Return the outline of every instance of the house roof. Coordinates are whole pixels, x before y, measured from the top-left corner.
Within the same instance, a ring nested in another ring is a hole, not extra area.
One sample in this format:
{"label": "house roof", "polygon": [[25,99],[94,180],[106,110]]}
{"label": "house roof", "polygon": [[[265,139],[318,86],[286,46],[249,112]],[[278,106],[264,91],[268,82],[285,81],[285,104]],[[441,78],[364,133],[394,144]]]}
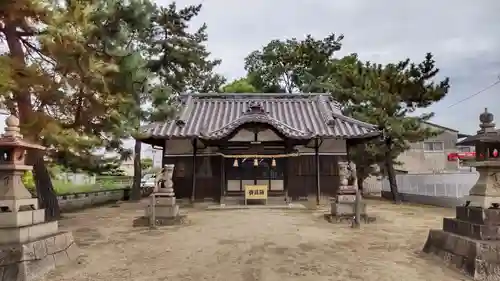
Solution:
{"label": "house roof", "polygon": [[437,128],[450,131],[455,132],[459,132],[458,130],[448,127],[440,125],[426,121],[423,121],[425,122],[421,122],[423,123]]}
{"label": "house roof", "polygon": [[345,139],[364,138],[370,138],[380,135],[380,131],[373,125],[342,115],[338,103],[329,96],[318,94],[209,94],[193,94],[183,96],[183,107],[179,116],[173,120],[154,123],[141,128],[144,136],[137,138],[146,143],[153,143],[155,139],[167,139],[180,138],[184,139],[197,138],[213,140],[221,139],[228,136],[239,127],[248,123],[263,123],[271,126],[288,138],[297,139],[311,139],[316,137]]}

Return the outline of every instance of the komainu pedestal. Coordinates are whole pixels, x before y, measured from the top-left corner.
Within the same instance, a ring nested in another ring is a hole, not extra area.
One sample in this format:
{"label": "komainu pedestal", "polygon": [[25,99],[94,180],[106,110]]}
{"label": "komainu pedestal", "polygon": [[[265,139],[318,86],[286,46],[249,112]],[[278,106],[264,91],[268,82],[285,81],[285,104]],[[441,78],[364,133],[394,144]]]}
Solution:
{"label": "komainu pedestal", "polygon": [[173,186],[172,177],[175,165],[165,165],[165,166],[161,175],[162,179],[157,182],[159,183],[155,188],[154,192],[150,196],[150,201],[145,211],[145,217],[149,218],[150,225],[154,226],[159,225],[168,225],[180,223],[183,217],[179,212],[179,205],[177,205]]}
{"label": "komainu pedestal", "polygon": [[[354,175],[355,171],[354,163],[349,164],[345,162],[339,163],[340,184],[339,189],[336,196],[331,203],[331,220],[341,221],[342,219],[352,220],[356,213],[356,207],[357,185],[356,179]],[[359,203],[360,213],[361,219],[367,220],[366,209],[366,203],[362,201],[359,195]]]}
{"label": "komainu pedestal", "polygon": [[39,277],[54,268],[78,257],[79,251],[70,232],[59,232],[57,221],[45,222],[45,210],[39,208],[37,198],[32,198],[31,194],[22,183],[21,177],[25,171],[29,171],[32,167],[24,164],[26,150],[31,149],[43,150],[43,147],[25,142],[19,132],[19,122],[16,117],[10,116],[6,121],[6,127],[5,132],[0,139],[0,277],[1,281],[27,281]]}

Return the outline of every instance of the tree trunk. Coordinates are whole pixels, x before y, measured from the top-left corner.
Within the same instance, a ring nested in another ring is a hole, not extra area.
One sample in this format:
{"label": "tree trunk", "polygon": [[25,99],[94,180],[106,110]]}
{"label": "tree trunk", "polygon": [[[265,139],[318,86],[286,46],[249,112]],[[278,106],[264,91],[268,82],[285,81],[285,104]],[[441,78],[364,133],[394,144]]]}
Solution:
{"label": "tree trunk", "polygon": [[395,173],[393,161],[392,156],[390,152],[391,152],[392,143],[390,138],[388,138],[385,143],[386,145],[385,166],[391,191],[393,198],[394,202],[398,204],[401,202],[401,201],[398,190]]}
{"label": "tree trunk", "polygon": [[47,222],[48,221],[58,220],[60,217],[60,210],[56,193],[54,191],[50,175],[43,159],[44,155],[42,151],[29,151],[28,156],[29,164],[33,165],[33,175],[35,183],[37,194],[38,200],[40,207],[45,209],[45,214]]}
{"label": "tree trunk", "polygon": [[[33,165],[33,175],[36,187],[39,204],[41,208],[45,208],[46,218],[47,221],[59,219],[60,213],[57,197],[53,189],[51,178],[45,165],[43,152],[39,151],[28,151],[28,164]],[[36,119],[34,115],[31,99],[31,95],[28,89],[21,89],[17,91],[13,91],[14,98],[17,104],[18,114],[21,126],[22,132],[26,140],[36,143],[38,140],[39,128],[34,127],[25,127],[29,124],[33,124]],[[20,75],[26,67],[25,55],[23,47],[17,30],[17,26],[15,22],[6,22],[4,26],[4,32],[9,50],[9,55],[15,62],[14,80],[19,81]]]}
{"label": "tree trunk", "polygon": [[137,140],[135,141],[134,152],[134,172],[133,183],[131,193],[131,200],[133,201],[137,201],[141,199],[141,189],[140,185],[142,173],[141,172],[141,142]]}
{"label": "tree trunk", "polygon": [[362,194],[363,190],[363,183],[366,178],[364,177],[364,173],[360,170],[362,169],[357,169],[356,174],[357,172],[357,176],[358,182],[357,181],[358,187],[358,188]]}

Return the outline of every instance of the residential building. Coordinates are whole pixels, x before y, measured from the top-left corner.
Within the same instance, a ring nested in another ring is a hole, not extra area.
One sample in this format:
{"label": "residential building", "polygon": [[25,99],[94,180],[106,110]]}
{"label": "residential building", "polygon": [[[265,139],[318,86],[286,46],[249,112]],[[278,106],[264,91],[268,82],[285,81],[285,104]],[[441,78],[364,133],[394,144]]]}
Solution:
{"label": "residential building", "polygon": [[397,169],[410,173],[438,173],[458,171],[462,169],[461,161],[451,159],[448,155],[459,152],[473,152],[475,147],[457,147],[456,144],[459,139],[465,137],[465,135],[459,133],[457,130],[450,128],[427,122],[426,122],[424,126],[429,126],[438,130],[442,130],[442,133],[435,137],[430,138],[420,142],[412,143],[411,148],[400,155],[397,160],[403,163]]}

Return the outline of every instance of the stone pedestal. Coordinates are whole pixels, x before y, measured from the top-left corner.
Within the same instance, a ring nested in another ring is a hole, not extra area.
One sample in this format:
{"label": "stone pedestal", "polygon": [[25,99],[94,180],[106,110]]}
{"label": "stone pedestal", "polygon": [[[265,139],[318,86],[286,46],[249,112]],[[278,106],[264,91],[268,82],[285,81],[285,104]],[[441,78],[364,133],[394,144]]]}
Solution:
{"label": "stone pedestal", "polygon": [[24,158],[27,149],[35,149],[44,150],[41,146],[30,144],[23,141],[19,131],[17,118],[12,116],[6,119],[7,128],[0,139],[0,148],[2,156],[0,160],[0,204],[0,281],[25,281],[32,280],[46,273],[55,267],[78,257],[79,251],[70,232],[59,232],[57,221],[45,222],[45,209],[39,209],[37,198],[33,198],[28,190],[24,187],[21,178],[25,171],[30,171],[32,167],[24,164]]}
{"label": "stone pedestal", "polygon": [[77,259],[80,254],[79,250],[74,241],[72,234],[68,232],[59,232],[46,237],[24,243],[17,243],[6,245],[0,245],[0,280],[5,281],[25,281],[35,279],[47,273],[56,267],[68,263],[69,261]]}
{"label": "stone pedestal", "polygon": [[[355,216],[356,212],[356,188],[352,186],[341,186],[336,197],[332,200],[331,205],[331,216],[338,221],[345,219],[351,219]],[[366,210],[366,203],[361,200],[359,203],[360,205],[360,214],[362,219],[367,219]]]}
{"label": "stone pedestal", "polygon": [[483,281],[487,281],[500,280],[500,209],[486,209],[479,207],[470,207],[460,206],[456,208],[456,218],[443,218],[443,230],[430,230],[423,252],[435,255],[444,261],[445,264],[462,272],[476,280]]}
{"label": "stone pedestal", "polygon": [[176,203],[175,194],[173,188],[172,176],[174,169],[174,165],[165,165],[162,179],[163,185],[156,188],[157,191],[150,195],[150,201],[145,210],[145,215],[149,220],[151,225],[155,226],[158,225],[168,225],[177,223],[181,221],[180,218],[179,207]]}

